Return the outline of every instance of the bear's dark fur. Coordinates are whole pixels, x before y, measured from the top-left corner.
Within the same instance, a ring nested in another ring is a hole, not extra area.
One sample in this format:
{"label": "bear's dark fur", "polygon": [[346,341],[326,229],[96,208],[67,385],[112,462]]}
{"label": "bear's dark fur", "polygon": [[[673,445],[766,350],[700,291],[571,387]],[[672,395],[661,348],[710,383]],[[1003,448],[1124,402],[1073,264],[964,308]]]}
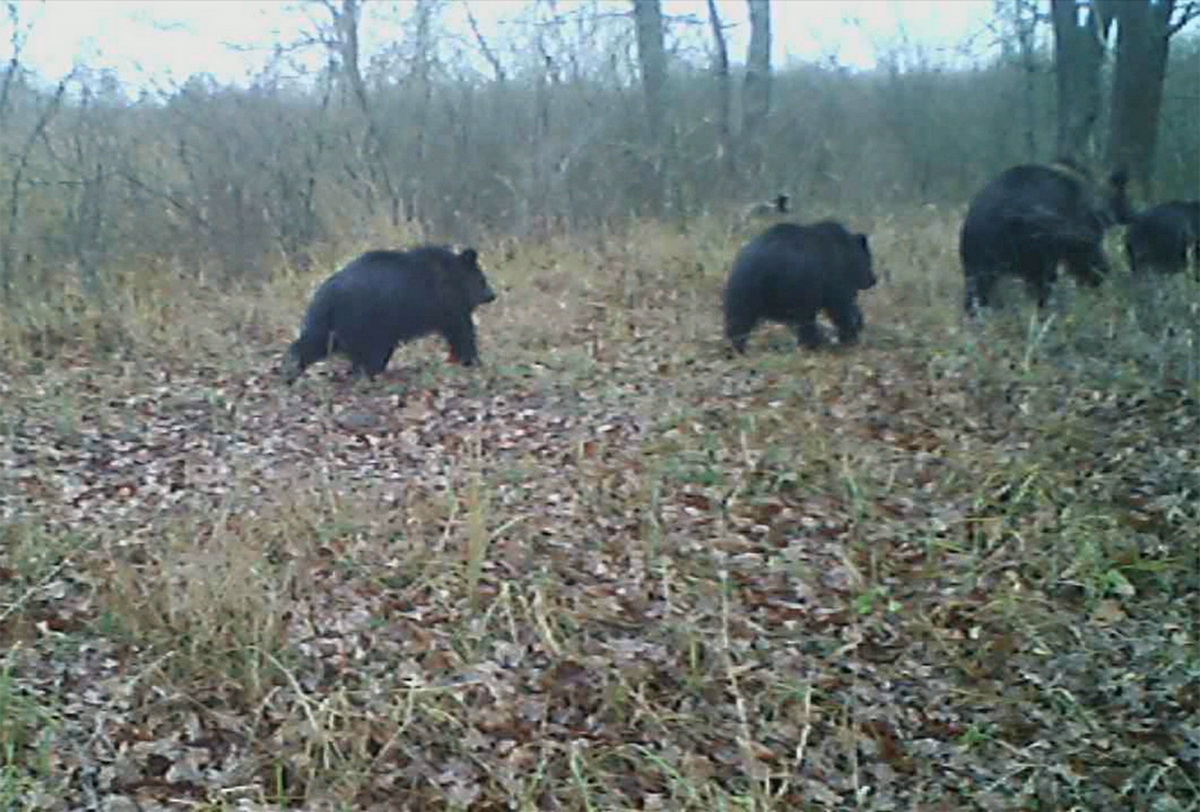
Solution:
{"label": "bear's dark fur", "polygon": [[1101,244],[1105,230],[1120,220],[1127,209],[1124,172],[1113,173],[1109,197],[1101,196],[1085,173],[1067,161],[1049,165],[1031,164],[1009,168],[984,187],[972,200],[960,232],[960,255],[966,280],[965,307],[968,313],[988,304],[996,281],[1004,274],[1022,278],[1042,308],[1048,301],[1060,262],[1065,263],[1070,273],[1081,283],[1094,287],[1102,281],[1110,267]]}
{"label": "bear's dark fur", "polygon": [[1177,274],[1187,266],[1190,252],[1196,273],[1200,275],[1200,200],[1173,201],[1155,206],[1132,217],[1126,236],[1126,251],[1131,271],[1136,274],[1152,271]]}
{"label": "bear's dark fur", "polygon": [[724,293],[725,335],[737,352],[744,352],[749,335],[761,320],[779,321],[792,327],[800,344],[815,349],[825,342],[815,319],[822,310],[836,326],[840,344],[847,345],[856,342],[863,325],[863,315],[857,304],[858,291],[871,288],[876,282],[867,235],[850,232],[838,222],[824,221],[806,226],[789,223],[776,224],[746,244],[736,256]]}
{"label": "bear's dark fur", "polygon": [[470,248],[458,253],[442,246],[425,246],[406,251],[370,251],[362,255],[325,280],[313,295],[298,339],[290,347],[282,367],[283,379],[290,384],[296,380],[308,366],[334,352],[348,356],[352,363],[352,374],[373,377],[385,368],[397,344],[431,333],[440,333],[449,344],[452,359],[469,366],[479,361],[472,311],[478,306],[492,301],[497,297],[479,266],[477,252]]}

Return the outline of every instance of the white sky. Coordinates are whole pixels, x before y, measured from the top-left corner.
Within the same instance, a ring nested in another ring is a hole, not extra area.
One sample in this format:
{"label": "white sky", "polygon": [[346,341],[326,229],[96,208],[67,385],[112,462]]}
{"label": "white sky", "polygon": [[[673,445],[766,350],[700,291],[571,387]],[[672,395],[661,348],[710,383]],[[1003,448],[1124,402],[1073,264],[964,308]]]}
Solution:
{"label": "white sky", "polygon": [[[65,75],[74,64],[115,70],[123,82],[132,85],[181,82],[193,73],[208,72],[221,82],[241,81],[265,63],[272,44],[294,42],[309,25],[306,16],[325,17],[321,7],[302,8],[301,4],[247,0],[23,0],[17,4],[23,25],[31,26],[22,61],[51,81]],[[877,55],[904,43],[919,46],[934,63],[962,62],[964,47],[977,55],[992,45],[993,37],[986,32],[993,15],[993,0],[772,0],[774,64],[783,67],[793,60],[836,64],[857,68],[873,68]],[[488,38],[500,35],[503,21],[527,6],[526,0],[470,0],[470,7]],[[725,23],[735,26],[728,32],[731,58],[744,61],[748,24],[744,0],[719,0],[718,7]],[[708,18],[704,0],[663,0],[664,14]],[[461,0],[449,0],[441,24],[468,34]],[[398,36],[394,25],[364,26],[364,49],[368,58],[372,41],[383,42]],[[11,22],[0,20],[0,59],[10,56]],[[396,8],[402,16],[412,6],[412,2],[381,3],[377,9]],[[613,12],[627,12],[628,0],[611,0]],[[227,45],[256,46],[258,51],[236,51]],[[569,8],[571,0],[560,0],[559,8]]]}

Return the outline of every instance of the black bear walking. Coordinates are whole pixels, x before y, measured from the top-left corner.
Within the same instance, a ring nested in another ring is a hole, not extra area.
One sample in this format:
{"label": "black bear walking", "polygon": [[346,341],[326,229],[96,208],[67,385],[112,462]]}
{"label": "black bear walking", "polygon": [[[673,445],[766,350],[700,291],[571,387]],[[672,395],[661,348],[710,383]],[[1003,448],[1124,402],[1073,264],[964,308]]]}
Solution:
{"label": "black bear walking", "polygon": [[1097,191],[1087,175],[1068,161],[1048,165],[1032,164],[1013,167],[1002,173],[980,191],[971,202],[960,233],[960,255],[966,280],[965,307],[969,314],[989,304],[995,283],[1002,274],[1021,277],[1042,308],[1046,305],[1061,262],[1078,281],[1089,286],[1100,285],[1110,266],[1100,243],[1107,228],[1124,220],[1128,209],[1125,194],[1126,177],[1121,171],[1112,174],[1110,195],[1106,198]]}
{"label": "black bear walking", "polygon": [[809,348],[818,348],[826,340],[815,320],[823,310],[837,328],[839,342],[844,345],[856,342],[863,325],[863,315],[857,304],[857,292],[876,285],[867,235],[850,232],[838,222],[824,221],[812,225],[776,224],[749,242],[738,253],[724,292],[725,335],[737,352],[744,352],[749,335],[761,320],[781,322],[793,328],[799,342]]}
{"label": "black bear walking", "polygon": [[386,367],[397,344],[431,333],[440,333],[449,344],[451,359],[468,366],[478,362],[476,331],[472,316],[474,309],[497,298],[479,265],[477,252],[472,248],[457,253],[443,246],[425,246],[406,251],[372,251],[365,253],[325,280],[312,297],[299,338],[291,345],[281,368],[285,383],[293,383],[308,366],[334,352],[350,357],[353,374],[374,377]]}
{"label": "black bear walking", "polygon": [[1131,272],[1138,274],[1151,270],[1167,273],[1177,273],[1187,266],[1190,254],[1194,269],[1200,279],[1200,200],[1166,202],[1132,216],[1126,239],[1126,249]]}

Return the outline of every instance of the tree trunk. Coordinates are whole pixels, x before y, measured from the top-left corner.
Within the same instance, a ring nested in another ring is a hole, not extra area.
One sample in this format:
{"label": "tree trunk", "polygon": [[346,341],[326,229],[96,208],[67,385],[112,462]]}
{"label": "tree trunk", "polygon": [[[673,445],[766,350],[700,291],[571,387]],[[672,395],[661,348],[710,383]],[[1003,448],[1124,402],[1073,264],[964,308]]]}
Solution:
{"label": "tree trunk", "polygon": [[635,0],[633,4],[637,35],[638,53],[646,107],[646,120],[651,147],[653,168],[646,192],[647,201],[651,212],[655,217],[663,214],[665,194],[663,162],[665,158],[665,124],[664,120],[666,69],[662,14],[660,0]]}
{"label": "tree trunk", "polygon": [[1161,0],[1153,5],[1147,0],[1124,0],[1115,6],[1117,29],[1116,58],[1111,102],[1110,165],[1127,169],[1135,194],[1143,201],[1153,200],[1153,165],[1171,30],[1170,22],[1175,0]]}
{"label": "tree trunk", "polygon": [[393,180],[386,149],[371,109],[360,66],[359,29],[361,14],[361,0],[343,0],[340,10],[331,0],[326,0],[326,6],[333,20],[335,47],[339,57],[343,76],[364,119],[371,153],[370,172],[379,180],[389,201],[390,216],[393,227],[400,224],[403,205],[397,187]]}
{"label": "tree trunk", "polygon": [[477,20],[472,11],[468,1],[464,0],[463,5],[468,21],[469,26],[476,41],[481,53],[492,68],[495,82],[499,84],[504,84],[508,78],[502,63],[481,32]]}
{"label": "tree trunk", "polygon": [[1057,109],[1058,127],[1056,143],[1058,157],[1079,159],[1086,164],[1094,151],[1092,142],[1095,124],[1101,109],[1101,89],[1100,72],[1112,16],[1109,0],[1094,0],[1089,6],[1079,7],[1075,0],[1050,0],[1055,38],[1055,66],[1057,85]]}
{"label": "tree trunk", "polygon": [[770,111],[771,97],[771,17],[769,0],[748,0],[751,31],[743,90],[743,140],[745,155],[754,179],[761,179],[764,165],[765,126]]}
{"label": "tree trunk", "polygon": [[1036,161],[1040,153],[1037,140],[1037,91],[1039,66],[1038,61],[1037,32],[1042,19],[1038,9],[1039,0],[995,0],[995,12],[1002,25],[1001,47],[1006,64],[1015,65],[1021,76],[1020,88],[1016,91],[1024,120],[1021,127],[1026,161]]}
{"label": "tree trunk", "polygon": [[722,182],[718,191],[720,197],[728,193],[737,176],[736,156],[732,141],[732,92],[728,51],[721,20],[714,0],[707,0],[708,15],[714,43],[715,59],[713,69],[716,80],[716,90],[718,153],[718,162],[721,172]]}
{"label": "tree trunk", "polygon": [[408,172],[405,219],[417,220],[423,224],[428,222],[430,214],[424,200],[425,185],[423,181],[426,172],[427,158],[427,140],[429,117],[433,96],[433,84],[431,73],[435,37],[432,30],[436,5],[435,0],[418,0],[414,13],[416,29],[414,33],[416,52],[413,70],[420,93],[420,104],[415,123],[416,136],[412,154],[413,170]]}
{"label": "tree trunk", "polygon": [[9,193],[6,217],[0,219],[0,299],[5,303],[11,302],[13,279],[17,258],[17,240],[22,231],[23,219],[22,195],[25,185],[25,174],[29,169],[36,145],[45,138],[46,129],[62,105],[67,84],[73,77],[73,71],[60,81],[52,98],[42,110],[33,128],[26,138],[20,152],[15,157],[9,187]]}

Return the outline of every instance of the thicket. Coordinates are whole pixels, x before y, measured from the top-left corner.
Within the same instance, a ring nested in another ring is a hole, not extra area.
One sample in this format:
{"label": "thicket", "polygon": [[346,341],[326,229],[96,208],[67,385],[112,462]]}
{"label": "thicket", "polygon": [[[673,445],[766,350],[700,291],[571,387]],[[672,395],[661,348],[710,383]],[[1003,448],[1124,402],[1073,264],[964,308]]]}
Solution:
{"label": "thicket", "polygon": [[[301,81],[268,69],[249,87],[223,86],[199,76],[168,92],[143,94],[134,102],[112,76],[80,70],[53,88],[15,65],[4,76],[0,147],[0,283],[8,303],[71,285],[99,293],[132,267],[168,263],[187,275],[258,281],[281,267],[304,265],[319,248],[381,233],[468,242],[496,235],[527,236],[617,224],[647,211],[647,178],[663,173],[668,217],[681,221],[787,190],[801,216],[901,210],[927,204],[958,206],[995,171],[1019,161],[1053,159],[1054,85],[1049,56],[1028,69],[1003,62],[970,70],[885,67],[867,73],[806,65],[776,72],[762,165],[741,164],[732,182],[720,170],[716,80],[710,72],[676,60],[668,79],[668,149],[660,160],[646,137],[635,63],[616,21],[598,23],[596,53],[553,70],[536,56],[501,80],[488,79],[443,59],[414,72],[411,58],[378,59],[364,69],[370,112],[365,116],[333,69]],[[1173,43],[1156,165],[1163,197],[1194,196],[1200,185],[1200,134],[1195,125],[1200,96],[1200,44],[1182,35]]]}

